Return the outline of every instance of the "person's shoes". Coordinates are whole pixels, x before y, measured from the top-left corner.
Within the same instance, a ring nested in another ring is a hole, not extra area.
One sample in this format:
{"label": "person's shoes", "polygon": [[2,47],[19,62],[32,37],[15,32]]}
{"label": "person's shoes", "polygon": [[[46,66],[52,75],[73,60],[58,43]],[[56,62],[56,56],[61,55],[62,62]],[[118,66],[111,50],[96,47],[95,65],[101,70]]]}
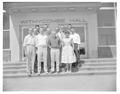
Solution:
{"label": "person's shoes", "polygon": [[28,74],[28,77],[31,77],[31,74]]}
{"label": "person's shoes", "polygon": [[60,73],[60,71],[56,71],[56,73]]}
{"label": "person's shoes", "polygon": [[40,76],[40,73],[36,73],[37,76]]}
{"label": "person's shoes", "polygon": [[55,71],[50,71],[50,75],[51,74],[55,73]]}
{"label": "person's shoes", "polygon": [[70,70],[68,73],[72,73]]}
{"label": "person's shoes", "polygon": [[35,75],[35,72],[32,72],[32,75]]}
{"label": "person's shoes", "polygon": [[48,72],[44,72],[41,74],[45,74],[43,75],[50,73]]}

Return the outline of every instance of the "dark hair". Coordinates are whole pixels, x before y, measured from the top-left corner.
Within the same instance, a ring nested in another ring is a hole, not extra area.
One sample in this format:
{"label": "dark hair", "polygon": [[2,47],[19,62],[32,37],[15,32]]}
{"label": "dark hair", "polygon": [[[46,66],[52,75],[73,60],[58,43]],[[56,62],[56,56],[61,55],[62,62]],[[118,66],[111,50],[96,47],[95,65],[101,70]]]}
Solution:
{"label": "dark hair", "polygon": [[72,26],[72,24],[67,24],[70,25]]}
{"label": "dark hair", "polygon": [[48,24],[43,24],[46,25],[48,26]]}
{"label": "dark hair", "polygon": [[35,25],[35,27],[41,27],[39,25]]}

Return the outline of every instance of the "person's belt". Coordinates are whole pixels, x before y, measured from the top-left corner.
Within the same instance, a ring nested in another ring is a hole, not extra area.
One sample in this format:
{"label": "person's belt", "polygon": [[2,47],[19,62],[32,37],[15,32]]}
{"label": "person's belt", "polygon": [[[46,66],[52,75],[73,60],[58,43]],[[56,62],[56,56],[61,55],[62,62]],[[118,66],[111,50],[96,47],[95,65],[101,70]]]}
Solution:
{"label": "person's belt", "polygon": [[60,49],[60,47],[51,47],[51,49]]}
{"label": "person's belt", "polygon": [[36,45],[30,44],[25,45],[28,46],[34,46]]}
{"label": "person's belt", "polygon": [[48,46],[46,45],[38,45],[38,47],[41,47],[46,48]]}

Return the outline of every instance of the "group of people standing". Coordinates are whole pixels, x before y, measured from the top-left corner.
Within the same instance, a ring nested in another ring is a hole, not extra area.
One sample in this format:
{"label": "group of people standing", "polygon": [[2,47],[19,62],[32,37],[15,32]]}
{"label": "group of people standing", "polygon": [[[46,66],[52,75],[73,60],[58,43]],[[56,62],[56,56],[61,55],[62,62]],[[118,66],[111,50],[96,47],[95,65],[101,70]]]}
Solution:
{"label": "group of people standing", "polygon": [[[78,51],[80,47],[80,38],[79,34],[76,33],[74,28],[73,28],[71,24],[68,24],[66,28],[64,25],[54,28],[49,28],[47,24],[46,24],[42,27],[41,27],[38,25],[35,26],[35,28],[29,28],[28,32],[30,33],[26,36],[25,36],[23,45],[24,49],[24,53],[27,58],[27,70],[28,76],[32,76],[30,75],[34,74],[34,69],[35,57],[37,53],[37,62],[38,60],[37,69],[37,75],[40,75],[41,73],[41,62],[43,62],[43,65],[44,73],[52,73],[56,72],[59,73],[60,71],[60,64],[62,63],[66,64],[66,68],[67,70],[66,72],[70,73],[72,70],[72,63],[76,63],[80,62],[80,53],[79,55]],[[47,48],[49,47],[50,49],[50,53],[51,67],[50,72],[48,71],[47,60],[48,52]],[[56,61],[56,65],[55,63]]]}

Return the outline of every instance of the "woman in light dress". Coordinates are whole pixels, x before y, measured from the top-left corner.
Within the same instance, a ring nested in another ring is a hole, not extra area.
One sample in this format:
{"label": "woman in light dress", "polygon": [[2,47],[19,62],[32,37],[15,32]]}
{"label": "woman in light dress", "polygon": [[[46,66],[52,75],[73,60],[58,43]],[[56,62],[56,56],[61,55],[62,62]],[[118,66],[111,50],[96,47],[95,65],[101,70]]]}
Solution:
{"label": "woman in light dress", "polygon": [[[72,72],[72,62],[73,64],[76,60],[76,59],[74,51],[73,39],[70,37],[70,32],[69,31],[65,31],[65,36],[62,40],[62,58],[61,62],[66,64],[67,72],[70,72],[68,73]],[[70,67],[70,71],[69,69]]]}

